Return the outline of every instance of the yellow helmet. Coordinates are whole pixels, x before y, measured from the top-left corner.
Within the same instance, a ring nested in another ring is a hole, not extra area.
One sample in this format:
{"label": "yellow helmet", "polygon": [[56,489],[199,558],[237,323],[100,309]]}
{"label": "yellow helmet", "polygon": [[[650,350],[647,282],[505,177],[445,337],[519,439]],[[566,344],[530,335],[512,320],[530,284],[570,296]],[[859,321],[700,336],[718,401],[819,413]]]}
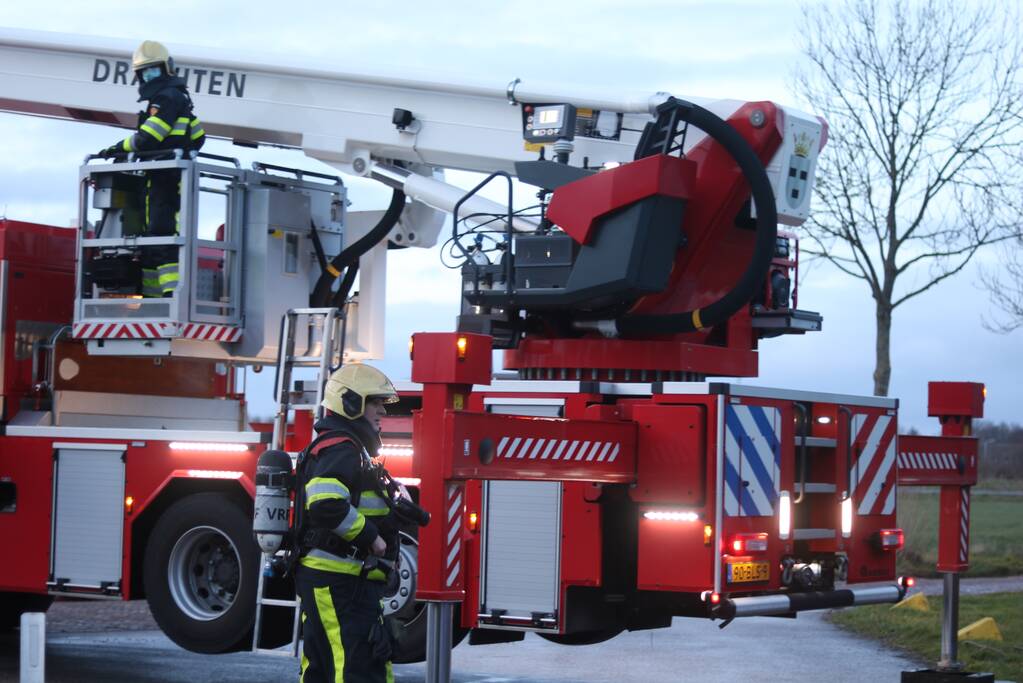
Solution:
{"label": "yellow helmet", "polygon": [[168,75],[173,73],[171,58],[167,49],[161,42],[147,40],[142,42],[134,52],[132,62],[133,71],[137,71],[148,66],[160,65],[164,66]]}
{"label": "yellow helmet", "polygon": [[379,369],[363,364],[348,364],[332,373],[326,384],[321,406],[348,419],[357,419],[365,413],[366,400],[373,398],[383,399],[385,403],[393,403],[398,401],[398,395],[392,383]]}

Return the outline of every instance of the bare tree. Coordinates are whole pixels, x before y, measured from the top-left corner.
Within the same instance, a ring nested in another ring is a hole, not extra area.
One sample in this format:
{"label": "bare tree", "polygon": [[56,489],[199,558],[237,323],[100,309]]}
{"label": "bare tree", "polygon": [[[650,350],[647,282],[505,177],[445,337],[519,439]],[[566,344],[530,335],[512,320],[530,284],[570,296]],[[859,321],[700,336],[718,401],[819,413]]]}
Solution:
{"label": "bare tree", "polygon": [[811,254],[827,260],[844,273],[865,282],[875,302],[876,326],[874,394],[887,396],[891,375],[890,345],[893,313],[898,306],[961,271],[982,246],[1008,239],[1017,220],[1023,167],[1017,154],[1023,110],[1019,17],[1003,5],[980,5],[953,0],[846,0],[803,7],[803,67],[796,76],[799,95],[829,122],[829,142],[819,161],[814,213],[807,225]]}
{"label": "bare tree", "polygon": [[1000,311],[1002,315],[984,320],[985,328],[996,332],[1008,333],[1023,326],[1023,234],[1010,245],[1005,245],[999,269],[984,269],[981,273],[981,281],[990,294],[991,301]]}

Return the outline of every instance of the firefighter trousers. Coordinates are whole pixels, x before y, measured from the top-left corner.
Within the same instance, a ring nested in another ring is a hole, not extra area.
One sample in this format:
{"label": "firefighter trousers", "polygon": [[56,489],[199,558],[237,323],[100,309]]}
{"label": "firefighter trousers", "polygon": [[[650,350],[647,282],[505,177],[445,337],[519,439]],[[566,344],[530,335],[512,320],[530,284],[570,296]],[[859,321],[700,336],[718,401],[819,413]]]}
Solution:
{"label": "firefighter trousers", "polygon": [[[147,173],[145,207],[146,235],[150,237],[170,237],[179,234],[180,187],[181,173],[178,169],[159,169]],[[176,289],[178,282],[178,247],[172,245],[147,247],[143,249],[142,257],[143,275],[143,296],[156,297],[171,293]]]}
{"label": "firefighter trousers", "polygon": [[317,570],[299,565],[296,572],[296,588],[302,600],[303,618],[303,647],[300,683],[393,683],[393,672],[390,660],[391,639],[385,624],[380,600],[383,586],[378,582],[345,574]]}

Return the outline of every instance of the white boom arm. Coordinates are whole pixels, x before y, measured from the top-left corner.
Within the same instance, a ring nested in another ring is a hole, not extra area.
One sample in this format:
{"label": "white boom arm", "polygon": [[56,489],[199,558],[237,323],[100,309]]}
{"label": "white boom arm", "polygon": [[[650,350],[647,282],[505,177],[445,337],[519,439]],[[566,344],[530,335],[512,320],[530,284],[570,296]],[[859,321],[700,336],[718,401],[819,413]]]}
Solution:
{"label": "white boom arm", "polygon": [[[643,127],[669,95],[665,92],[611,95],[596,89],[549,87],[512,78],[484,82],[458,77],[374,71],[329,71],[302,65],[232,60],[214,50],[171,45],[179,75],[186,81],[207,134],[249,145],[275,145],[295,148],[346,173],[370,177],[403,190],[413,201],[402,216],[403,243],[409,246],[434,245],[444,217],[437,211],[450,212],[465,192],[433,176],[436,169],[515,173],[514,163],[538,158],[523,142],[523,104],[572,104],[599,124],[601,115],[613,122],[610,131],[602,125],[574,139],[571,163],[591,167],[631,161]],[[136,44],[126,40],[0,28],[0,111],[135,128],[138,106],[129,57]],[[780,221],[799,225],[809,213],[809,192],[798,205],[781,201],[790,191],[786,184],[792,170],[790,161],[800,154],[812,187],[813,166],[825,131],[816,118],[785,107],[783,143],[768,168],[778,202]],[[743,101],[688,98],[725,119],[741,107]],[[472,197],[463,213],[503,214],[507,209],[481,197]],[[413,120],[402,127],[392,119],[398,109],[412,113]],[[694,130],[685,138],[687,149],[704,138],[702,131]],[[527,218],[515,218],[517,230],[535,227]],[[794,147],[798,136],[804,148]]]}

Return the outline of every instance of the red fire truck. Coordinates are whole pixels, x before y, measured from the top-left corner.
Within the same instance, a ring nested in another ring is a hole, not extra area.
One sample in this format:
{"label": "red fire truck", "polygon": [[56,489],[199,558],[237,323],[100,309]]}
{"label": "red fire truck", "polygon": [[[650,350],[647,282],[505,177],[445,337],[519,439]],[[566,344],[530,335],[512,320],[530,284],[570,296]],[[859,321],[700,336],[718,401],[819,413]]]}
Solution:
{"label": "red fire truck", "polygon": [[[239,142],[293,146],[350,174],[377,180],[393,190],[389,210],[359,214],[347,210],[347,189],[340,177],[219,157],[89,160],[82,166],[77,230],[0,221],[3,421],[0,443],[0,529],[25,559],[0,571],[5,620],[58,596],[146,598],[159,625],[179,645],[199,652],[221,652],[250,645],[261,564],[251,527],[256,457],[272,442],[294,453],[307,441],[327,368],[381,355],[387,248],[432,246],[452,214],[447,245],[461,263],[463,307],[454,333],[417,334],[410,345],[413,377],[384,433],[386,465],[433,515],[431,524],[404,537],[400,578],[384,607],[404,628],[396,662],[424,657],[428,601],[458,609],[454,629],[475,644],[520,639],[527,630],[565,644],[598,642],[625,630],[662,627],[677,615],[724,619],[902,599],[906,584],[895,576],[895,552],[903,542],[896,518],[897,400],[760,387],[721,379],[755,377],[760,340],[820,330],[820,315],[797,308],[798,244],[777,225],[801,225],[809,211],[817,155],[826,142],[826,126],[816,117],[769,102],[687,101],[660,93],[634,97],[551,92],[513,80],[506,86],[409,79],[388,74],[329,74],[292,65],[238,64],[211,52],[179,50],[182,74],[202,69],[234,87],[193,93],[207,132]],[[23,65],[18,74],[0,73],[3,110],[132,127],[134,102],[118,61],[134,47],[120,41],[0,32],[0,60]],[[149,237],[139,226],[145,173],[175,168],[183,178],[179,236]],[[141,298],[137,264],[143,249],[177,246],[181,281],[172,298]],[[277,366],[275,425],[250,425],[240,379],[245,366]],[[271,606],[261,616],[264,647],[288,641],[293,621],[287,607]],[[492,174],[469,193],[442,181],[445,167]],[[513,178],[535,187],[539,201],[516,211]],[[508,199],[499,203],[478,194],[495,181]],[[505,373],[491,373],[492,349],[503,349]],[[292,369],[313,366],[315,380],[293,382]],[[269,579],[268,595],[288,596],[288,582]],[[964,455],[969,446],[953,441],[948,452]]]}

